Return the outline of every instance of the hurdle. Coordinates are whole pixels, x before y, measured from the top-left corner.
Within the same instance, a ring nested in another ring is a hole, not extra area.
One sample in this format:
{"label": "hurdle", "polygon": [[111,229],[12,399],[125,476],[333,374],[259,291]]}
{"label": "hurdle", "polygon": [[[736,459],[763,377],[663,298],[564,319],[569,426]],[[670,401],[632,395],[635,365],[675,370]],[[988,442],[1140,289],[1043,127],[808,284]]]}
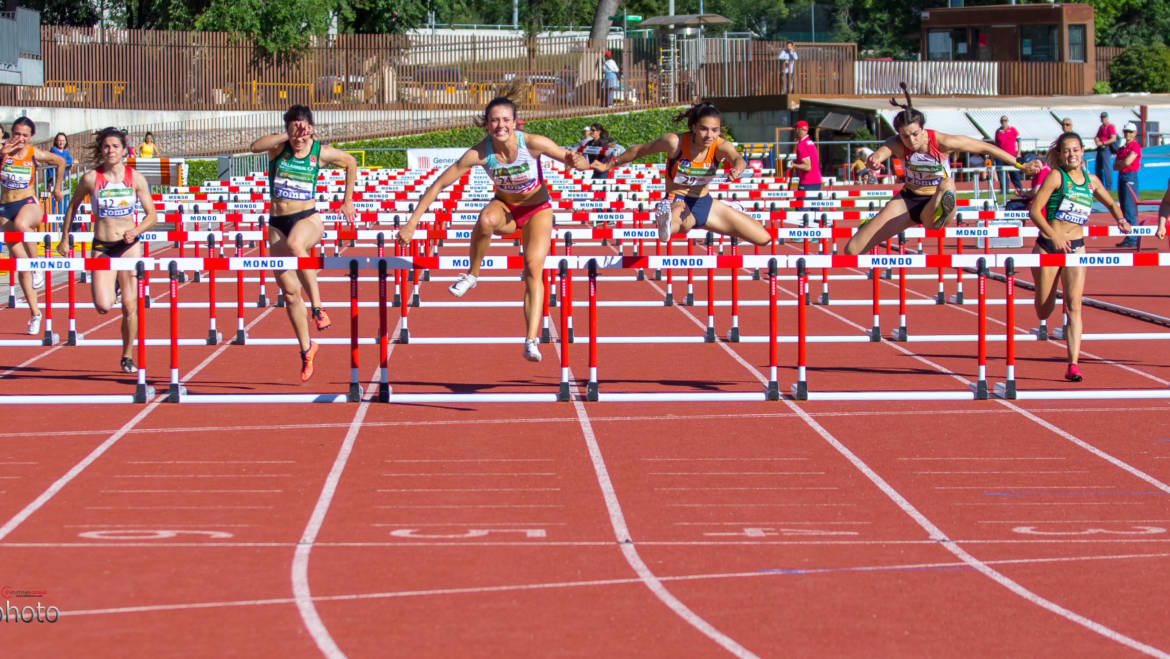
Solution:
{"label": "hurdle", "polygon": [[[137,308],[137,328],[138,368],[134,394],[63,394],[0,395],[0,405],[9,404],[25,405],[30,404],[75,405],[106,404],[144,404],[154,397],[155,393],[154,389],[146,384],[147,373],[145,359],[145,295],[146,263],[140,259],[116,259],[120,261],[131,262],[136,274],[138,295]],[[71,271],[85,266],[84,259],[65,258],[67,259],[43,259],[46,272],[57,270]],[[37,261],[42,259],[3,259],[0,263],[12,270],[19,266],[16,261]],[[92,261],[111,261],[115,259],[90,259]],[[25,269],[31,269],[28,264],[23,264]]]}
{"label": "hurdle", "polygon": [[[602,342],[598,335],[597,304],[597,277],[598,261],[593,257],[587,261],[589,284],[588,288],[589,330],[589,378],[586,384],[586,400],[607,402],[674,401],[767,401],[780,399],[777,378],[778,366],[775,336],[777,331],[776,315],[777,311],[776,299],[777,291],[776,275],[777,259],[773,257],[769,260],[770,286],[769,326],[772,339],[770,353],[770,379],[761,392],[603,392],[598,377],[598,344]],[[708,324],[709,331],[714,332],[713,317]],[[563,384],[567,376],[567,362],[562,377]],[[714,267],[708,267],[708,273],[713,272]]]}
{"label": "hurdle", "polygon": [[[183,265],[176,259],[169,260],[168,267],[171,300],[170,315],[170,378],[166,401],[174,403],[340,403],[361,401],[362,391],[358,379],[358,279],[359,259],[351,258],[348,263],[350,282],[350,336],[348,340],[350,347],[350,379],[347,392],[342,393],[269,394],[265,393],[241,394],[190,394],[179,378],[178,303],[178,285],[179,273]],[[293,266],[304,265],[311,267],[323,260],[315,257],[267,257],[255,266],[272,267],[270,261],[278,260],[280,266],[288,266],[291,259]],[[277,345],[288,344],[288,340],[253,340],[250,344]],[[241,262],[240,267],[249,267]]]}

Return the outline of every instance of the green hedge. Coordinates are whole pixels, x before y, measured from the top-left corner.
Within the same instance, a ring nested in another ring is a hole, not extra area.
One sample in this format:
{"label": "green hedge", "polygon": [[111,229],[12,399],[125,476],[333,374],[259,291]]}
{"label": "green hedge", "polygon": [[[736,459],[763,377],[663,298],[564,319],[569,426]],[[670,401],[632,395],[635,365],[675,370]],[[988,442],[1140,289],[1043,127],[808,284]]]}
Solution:
{"label": "green hedge", "polygon": [[191,186],[200,186],[209,181],[216,182],[218,178],[217,176],[218,166],[217,160],[185,160],[188,167],[188,171],[187,184]]}
{"label": "green hedge", "polygon": [[[667,108],[620,114],[583,116],[568,118],[525,120],[525,131],[547,136],[560,145],[578,144],[584,126],[597,122],[605,127],[617,142],[625,146],[652,141],[667,132],[686,130],[685,124],[671,121],[683,108]],[[472,147],[486,136],[483,129],[472,126],[462,128],[403,137],[343,143],[335,146],[347,150],[365,150],[365,166],[406,168],[406,155],[404,151],[373,151],[369,149],[410,148]],[[657,154],[640,159],[639,162],[660,162]]]}

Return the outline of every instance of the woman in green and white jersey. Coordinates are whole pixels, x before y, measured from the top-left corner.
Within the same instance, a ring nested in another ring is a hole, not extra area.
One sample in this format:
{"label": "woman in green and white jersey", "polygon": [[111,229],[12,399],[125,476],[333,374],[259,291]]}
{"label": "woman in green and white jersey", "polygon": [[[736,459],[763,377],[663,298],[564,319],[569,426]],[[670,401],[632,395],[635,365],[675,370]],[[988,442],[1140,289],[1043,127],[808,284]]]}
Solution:
{"label": "woman in green and white jersey", "polygon": [[[1088,223],[1094,199],[1105,205],[1123,232],[1129,233],[1131,229],[1113,198],[1097,177],[1089,173],[1083,162],[1083,144],[1078,134],[1069,132],[1061,135],[1047,152],[1047,163],[1051,170],[1041,185],[1030,208],[1030,219],[1041,230],[1032,253],[1084,253],[1084,226]],[[1073,383],[1084,380],[1078,365],[1082,329],[1081,302],[1086,272],[1083,266],[1062,266],[1032,267],[1035,286],[1035,308],[1039,319],[1046,320],[1051,314],[1056,304],[1056,282],[1061,282],[1068,322],[1065,332],[1068,360],[1065,378]]]}
{"label": "woman in green and white jersey", "polygon": [[[356,175],[356,162],[352,156],[340,150],[316,141],[313,136],[314,126],[311,110],[303,105],[293,105],[283,116],[287,131],[258,138],[250,147],[254,153],[268,152],[270,160],[269,184],[271,192],[269,234],[270,253],[274,256],[308,257],[323,235],[324,227],[316,208],[314,193],[318,171],[323,163],[343,167],[346,171],[345,195],[340,210],[350,224],[354,222],[353,192]],[[307,381],[314,372],[313,362],[318,345],[310,339],[307,315],[302,294],[302,287],[307,290],[313,317],[319,331],[327,328],[332,324],[323,309],[315,270],[311,269],[276,270],[276,278],[283,294],[287,312],[300,346],[302,364],[301,381]]]}

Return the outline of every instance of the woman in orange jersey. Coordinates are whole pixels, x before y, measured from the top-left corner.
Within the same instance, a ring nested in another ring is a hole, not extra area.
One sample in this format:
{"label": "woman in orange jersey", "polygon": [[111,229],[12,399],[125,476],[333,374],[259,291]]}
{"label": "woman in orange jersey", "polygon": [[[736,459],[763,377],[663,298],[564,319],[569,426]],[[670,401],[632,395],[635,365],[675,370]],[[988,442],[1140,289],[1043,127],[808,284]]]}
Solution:
{"label": "woman in orange jersey", "polygon": [[695,227],[749,241],[758,245],[767,245],[772,238],[760,224],[742,212],[738,204],[713,200],[709,193],[709,184],[718,175],[722,162],[730,162],[728,177],[735,181],[748,165],[731,142],[722,137],[721,114],[715,106],[702,101],[675,117],[674,122],[686,120],[689,132],[681,134],[667,133],[651,143],[634,145],[608,163],[595,162],[591,165],[596,171],[607,172],[651,153],[666,153],[668,158],[664,200],[655,205],[655,216],[660,240],[667,240],[672,233],[685,233]]}
{"label": "woman in orange jersey", "polygon": [[[13,122],[11,135],[0,149],[0,213],[3,217],[0,229],[5,232],[27,232],[37,230],[43,219],[43,211],[36,197],[36,170],[38,163],[56,166],[52,195],[57,203],[61,203],[63,196],[61,187],[65,172],[65,161],[55,154],[35,148],[29,143],[35,132],[35,123],[26,117],[20,117]],[[30,314],[27,331],[29,335],[39,335],[42,320],[33,273],[25,271],[18,274],[18,280],[29,306]],[[11,242],[7,244],[11,257],[26,258],[36,255],[35,242]]]}

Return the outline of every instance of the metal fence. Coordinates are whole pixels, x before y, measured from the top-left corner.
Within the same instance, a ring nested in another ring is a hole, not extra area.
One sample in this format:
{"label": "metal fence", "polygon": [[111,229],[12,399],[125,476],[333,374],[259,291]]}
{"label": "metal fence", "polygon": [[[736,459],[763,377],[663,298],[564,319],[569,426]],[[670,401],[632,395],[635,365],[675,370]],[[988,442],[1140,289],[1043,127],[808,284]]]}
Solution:
{"label": "metal fence", "polygon": [[927,95],[1017,96],[1022,95],[1079,95],[1089,93],[1092,89],[1086,89],[1085,64],[1061,62],[1018,62],[1014,61],[980,62],[956,61],[857,61],[853,65],[856,95],[883,95],[898,94],[900,83],[905,82],[911,94]]}

